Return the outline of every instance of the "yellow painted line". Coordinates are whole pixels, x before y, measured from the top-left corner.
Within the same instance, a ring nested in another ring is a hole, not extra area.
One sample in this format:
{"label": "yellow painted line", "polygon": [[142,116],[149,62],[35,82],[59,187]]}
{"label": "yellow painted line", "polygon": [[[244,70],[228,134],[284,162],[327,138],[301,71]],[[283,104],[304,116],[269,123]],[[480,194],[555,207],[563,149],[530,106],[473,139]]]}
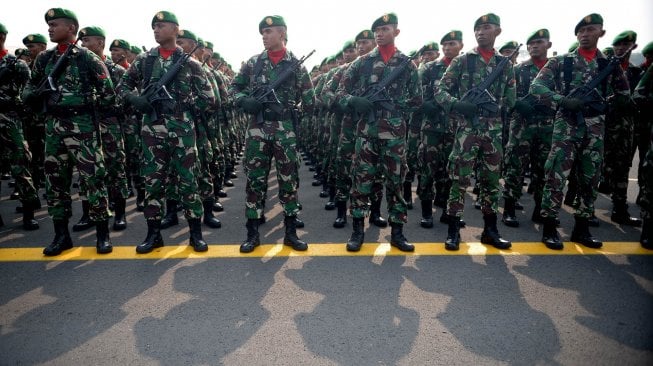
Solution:
{"label": "yellow painted line", "polygon": [[168,246],[159,248],[148,254],[136,254],[134,246],[115,246],[112,253],[103,255],[97,254],[94,247],[78,247],[65,251],[61,255],[54,257],[47,257],[42,254],[42,248],[6,248],[0,249],[0,262],[43,261],[76,261],[99,260],[170,259],[203,258],[261,258],[284,257],[337,257],[422,256],[499,255],[509,256],[514,255],[653,255],[653,250],[643,249],[638,242],[605,242],[603,248],[598,250],[586,248],[571,242],[566,242],[564,250],[558,251],[551,250],[538,242],[515,242],[510,250],[501,250],[476,242],[462,243],[459,251],[453,252],[445,250],[443,243],[423,243],[415,244],[415,253],[404,253],[392,247],[387,243],[366,243],[358,253],[347,252],[344,243],[311,244],[306,252],[297,252],[288,247],[281,244],[270,244],[262,245],[249,254],[240,254],[239,245],[229,244],[222,244],[210,245],[208,251],[203,253],[196,253],[188,245]]}

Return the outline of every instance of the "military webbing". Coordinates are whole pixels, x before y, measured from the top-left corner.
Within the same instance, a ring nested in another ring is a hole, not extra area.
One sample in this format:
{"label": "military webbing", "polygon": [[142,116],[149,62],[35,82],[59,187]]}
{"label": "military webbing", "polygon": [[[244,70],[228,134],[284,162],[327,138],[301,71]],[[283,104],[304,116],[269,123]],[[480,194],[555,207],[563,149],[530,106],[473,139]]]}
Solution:
{"label": "military webbing", "polygon": [[[573,55],[568,55],[564,57],[563,66],[564,93],[564,95],[568,95],[571,90],[571,85],[574,62],[574,58]],[[603,58],[597,58],[598,68],[598,72],[601,72],[608,65],[609,61]],[[607,93],[607,83],[608,79],[606,78],[602,83],[601,91],[603,96],[605,97]]]}
{"label": "military webbing", "polygon": [[[478,55],[473,53],[469,53],[466,58],[468,75],[469,75],[469,82],[468,89],[472,89],[474,85],[473,84],[473,76],[476,70],[476,62]],[[494,55],[495,61],[495,63],[498,64],[503,56]]]}
{"label": "military webbing", "polygon": [[[149,84],[151,80],[153,69],[154,62],[158,56],[153,54],[153,51],[150,51],[147,56],[143,64],[142,73],[143,77],[143,81],[142,88],[145,89]],[[177,61],[181,56],[179,51],[175,51],[172,56],[173,57],[172,62],[174,65]]]}
{"label": "military webbing", "polygon": [[[263,68],[263,56],[266,51],[262,51],[264,52],[259,55],[255,64],[251,75],[250,76],[250,83],[253,84],[261,75]],[[281,66],[286,66],[278,70],[278,75],[282,74],[288,66],[290,64],[286,63],[285,63]],[[293,56],[292,58],[291,56],[291,61],[293,62],[297,59]]]}
{"label": "military webbing", "polygon": [[[367,57],[364,61],[361,67],[361,75],[372,75],[374,60],[372,57]],[[404,57],[400,57],[400,62],[403,62],[407,56],[403,55],[402,56]],[[380,83],[383,80],[379,80]],[[408,68],[405,69],[408,70]]]}

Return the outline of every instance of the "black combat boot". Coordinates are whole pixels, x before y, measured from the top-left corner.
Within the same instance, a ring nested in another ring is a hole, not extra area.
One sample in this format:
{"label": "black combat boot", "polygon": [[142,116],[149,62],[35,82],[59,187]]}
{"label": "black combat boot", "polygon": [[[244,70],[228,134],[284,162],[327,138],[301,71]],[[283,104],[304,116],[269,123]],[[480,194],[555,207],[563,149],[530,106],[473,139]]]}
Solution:
{"label": "black combat boot", "polygon": [[484,222],[484,229],[481,235],[481,243],[491,245],[498,249],[509,249],[511,246],[511,242],[502,238],[499,233],[497,227],[497,215],[494,213],[483,216]]}
{"label": "black combat boot", "polygon": [[445,249],[451,251],[455,251],[459,250],[460,240],[460,220],[457,216],[453,216],[449,215],[447,220],[448,224],[448,232],[447,237],[445,243]]}
{"label": "black combat boot", "polygon": [[597,249],[602,247],[602,243],[594,238],[589,231],[589,219],[575,216],[575,225],[572,232],[570,240],[577,243],[581,244],[587,247]]}
{"label": "black combat boot", "polygon": [[588,220],[588,226],[591,227],[600,227],[600,222],[599,220],[594,213],[593,213],[591,217]]}
{"label": "black combat boot", "polygon": [[322,190],[319,195],[321,198],[325,198],[329,197],[329,187],[328,185],[326,176],[323,176],[322,179]]}
{"label": "black combat boot", "polygon": [[161,222],[160,229],[166,229],[175,225],[178,225],[179,223],[177,212],[178,201],[174,200],[166,200],[166,212]]}
{"label": "black combat boot", "polygon": [[519,222],[516,217],[515,210],[515,199],[505,197],[504,200],[505,201],[502,221],[506,226],[513,227],[519,227]]}
{"label": "black combat boot", "polygon": [[543,218],[543,222],[542,243],[544,243],[547,248],[555,250],[562,250],[564,247],[563,243],[556,229],[557,225],[557,219],[552,217]]}
{"label": "black combat boot", "polygon": [[346,244],[346,250],[352,252],[357,252],[360,250],[364,240],[364,218],[352,218],[352,224],[353,230],[351,235],[349,239]]}
{"label": "black combat boot", "polygon": [[535,223],[544,223],[544,217],[541,216],[541,198],[537,197],[534,197],[535,201],[535,206],[531,217],[531,221]]}
{"label": "black combat boot", "polygon": [[260,219],[248,219],[246,224],[247,232],[247,237],[245,241],[241,244],[240,249],[240,253],[249,253],[253,251],[256,247],[260,245],[260,239],[258,230]]}
{"label": "black combat boot", "polygon": [[96,231],[96,252],[99,254],[106,254],[111,253],[113,248],[110,237],[109,232],[108,224],[108,220],[101,221],[95,221]]}
{"label": "black combat boot", "polygon": [[43,254],[47,256],[55,256],[60,254],[64,250],[71,249],[73,245],[68,229],[68,219],[62,220],[53,220],[55,236],[51,244],[43,249]]}
{"label": "black combat boot", "polygon": [[220,228],[221,224],[220,220],[215,217],[212,210],[214,203],[214,198],[208,198],[203,203],[204,214],[203,212],[203,223],[212,228]]}
{"label": "black combat boot", "polygon": [[299,251],[304,251],[308,249],[308,244],[298,238],[296,231],[296,216],[284,216],[285,233],[284,240],[284,245],[292,246],[293,249]]}
{"label": "black combat boot", "polygon": [[653,250],[653,242],[651,242],[650,236],[651,228],[653,225],[653,219],[649,218],[643,221],[642,233],[641,234],[640,239],[640,243],[642,247],[646,249]]}
{"label": "black combat boot", "polygon": [[407,209],[413,209],[412,194],[412,182],[408,181],[404,181],[406,182],[403,182],[403,197],[406,203]]}
{"label": "black combat boot", "polygon": [[346,213],[347,209],[346,205],[346,201],[336,201],[337,212],[337,216],[335,222],[334,220],[333,227],[336,228],[344,228],[347,222]]}
{"label": "black combat boot", "polygon": [[25,202],[23,205],[23,230],[31,231],[39,229],[39,223],[34,219],[35,205],[29,202]]}
{"label": "black combat boot", "polygon": [[391,239],[390,244],[395,247],[404,252],[413,252],[415,248],[413,244],[409,243],[403,234],[403,224],[399,223],[394,223],[394,221],[391,225]]}
{"label": "black combat boot", "polygon": [[214,183],[214,201],[212,209],[215,212],[220,212],[224,211],[224,206],[220,203],[219,199],[221,196],[220,197],[220,192],[222,188],[218,185]]}
{"label": "black combat boot", "polygon": [[80,219],[72,228],[73,232],[77,232],[86,230],[94,226],[94,223],[90,220],[89,213],[90,205],[88,200],[82,200],[82,215]]}
{"label": "black combat boot", "polygon": [[114,217],[113,230],[118,231],[125,230],[127,226],[125,214],[126,206],[126,199],[120,197],[115,200],[114,207]]}
{"label": "black combat boot", "polygon": [[638,218],[631,216],[628,211],[628,205],[624,202],[615,202],[613,205],[613,209],[611,217],[611,221],[623,225],[638,227],[642,225],[642,220]]}
{"label": "black combat boot", "polygon": [[329,198],[328,202],[325,205],[325,210],[332,210],[336,209],[336,205],[335,198],[336,190],[335,185],[331,184],[330,184],[328,188]]}
{"label": "black combat boot", "polygon": [[430,200],[421,200],[421,204],[422,218],[420,222],[420,226],[424,228],[433,228],[434,224],[433,223],[432,201]]}
{"label": "black combat boot", "polygon": [[138,212],[142,212],[144,211],[145,199],[145,190],[142,188],[137,188],[136,205],[137,210]]}
{"label": "black combat boot", "polygon": [[136,253],[143,254],[151,252],[155,248],[163,247],[164,243],[161,234],[161,220],[147,220],[148,231],[144,242],[136,247]]}
{"label": "black combat boot", "polygon": [[208,250],[208,245],[204,240],[202,234],[201,227],[201,223],[199,218],[187,219],[190,233],[189,245],[191,245],[195,252],[204,252]]}
{"label": "black combat boot", "polygon": [[370,224],[373,224],[378,227],[383,228],[387,227],[388,223],[386,219],[381,216],[380,208],[381,204],[381,199],[374,198],[371,203],[370,216],[369,220]]}

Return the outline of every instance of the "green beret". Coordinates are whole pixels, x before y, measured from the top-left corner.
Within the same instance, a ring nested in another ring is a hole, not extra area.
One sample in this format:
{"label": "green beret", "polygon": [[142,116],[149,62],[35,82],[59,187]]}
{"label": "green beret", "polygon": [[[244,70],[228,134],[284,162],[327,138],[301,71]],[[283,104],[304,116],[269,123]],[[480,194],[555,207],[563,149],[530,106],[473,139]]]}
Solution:
{"label": "green beret", "polygon": [[596,24],[603,25],[603,19],[601,15],[594,13],[591,14],[586,16],[576,25],[574,32],[574,34],[578,34],[579,28],[580,28],[587,25]]}
{"label": "green beret", "polygon": [[14,53],[15,56],[18,57],[25,56],[29,56],[30,54],[28,49],[24,48],[17,48]]}
{"label": "green beret", "polygon": [[575,41],[575,42],[571,44],[568,50],[569,53],[573,52],[577,49],[579,45],[578,41]]}
{"label": "green beret", "polygon": [[64,18],[72,20],[77,24],[78,24],[78,20],[76,15],[75,14],[75,13],[70,10],[61,8],[51,8],[46,12],[45,17],[45,21],[47,22],[51,20],[62,18]]}
{"label": "green beret", "polygon": [[335,56],[335,59],[338,59],[343,57],[343,51],[339,51],[335,54],[334,58]]}
{"label": "green beret", "polygon": [[130,49],[130,51],[134,54],[138,55],[143,52],[142,49],[135,45],[132,45]]}
{"label": "green beret", "polygon": [[479,25],[484,24],[494,24],[498,26],[500,26],[500,17],[497,15],[493,13],[488,13],[484,15],[483,15],[476,20],[474,24],[474,29],[476,29]]}
{"label": "green beret", "polygon": [[350,40],[349,40],[345,42],[342,48],[342,52],[343,51],[350,48],[355,48],[355,44],[354,41]]}
{"label": "green beret", "polygon": [[612,45],[614,45],[621,42],[636,42],[637,38],[637,33],[631,30],[627,30],[617,35],[614,39],[612,43]]}
{"label": "green beret", "polygon": [[195,42],[198,42],[198,38],[195,34],[195,33],[189,30],[184,29],[180,29],[178,33],[178,37],[176,38],[182,38],[191,40]]}
{"label": "green beret", "polygon": [[363,30],[357,34],[354,41],[356,42],[359,40],[363,39],[367,39],[374,40],[374,35],[372,31],[368,30]]}
{"label": "green beret", "polygon": [[217,59],[221,59],[221,55],[217,52],[213,52],[212,57],[213,58]]}
{"label": "green beret", "polygon": [[543,28],[534,32],[528,37],[526,42],[527,44],[531,42],[532,41],[539,39],[544,39],[549,40],[550,38],[550,34],[548,30],[548,29]]}
{"label": "green beret", "polygon": [[606,57],[610,57],[615,55],[615,52],[613,47],[607,47],[603,49],[602,52]]}
{"label": "green beret", "polygon": [[329,56],[326,60],[327,65],[328,64],[330,63],[334,63],[336,60],[336,55],[331,55],[333,56]]}
{"label": "green beret", "polygon": [[285,28],[286,24],[285,21],[283,17],[278,15],[270,15],[272,16],[267,16],[262,19],[259,24],[259,33],[262,34],[264,28],[266,28],[274,26],[284,26]]}
{"label": "green beret", "polygon": [[441,38],[440,44],[443,44],[448,41],[454,41],[454,40],[463,42],[462,41],[462,31],[456,30],[451,30]]}
{"label": "green beret", "polygon": [[85,27],[79,30],[78,35],[81,39],[81,37],[89,36],[93,36],[105,38],[106,36],[105,32],[102,28],[95,26],[88,26],[90,27]]}
{"label": "green beret", "polygon": [[213,43],[209,41],[205,41],[205,48],[212,50],[213,50],[214,46],[214,44]]}
{"label": "green beret", "polygon": [[126,41],[122,39],[114,39],[110,45],[109,49],[118,48],[124,49],[128,51],[131,51],[131,45]]}
{"label": "green beret", "polygon": [[498,52],[500,52],[507,49],[516,49],[519,45],[519,43],[515,41],[509,41],[499,48]]}
{"label": "green beret", "polygon": [[47,44],[47,40],[45,36],[41,34],[30,34],[25,37],[24,37],[22,41],[24,45],[26,45],[32,43],[38,43]]}
{"label": "green beret", "polygon": [[327,57],[325,57],[320,64],[320,66],[324,66],[327,62],[329,58]]}
{"label": "green beret", "polygon": [[198,37],[197,38],[197,42],[200,46],[202,48],[206,47],[206,43],[202,38]]}
{"label": "green beret", "polygon": [[424,46],[424,48],[423,52],[426,51],[439,51],[439,44],[433,41],[428,43]]}
{"label": "green beret", "polygon": [[397,23],[398,25],[398,18],[396,14],[394,13],[387,13],[375,20],[372,25],[371,30],[374,31],[377,27],[392,24],[396,25]]}
{"label": "green beret", "polygon": [[4,24],[0,23],[0,33],[5,34],[9,33],[8,32],[8,31]]}
{"label": "green beret", "polygon": [[409,57],[414,58],[417,54],[418,51],[417,50],[413,50],[409,52],[408,55]]}
{"label": "green beret", "polygon": [[641,54],[645,56],[648,54],[653,54],[653,42],[650,42],[642,49]]}
{"label": "green beret", "polygon": [[179,23],[175,14],[171,12],[167,11],[160,11],[156,13],[152,19],[151,24],[151,25],[153,29],[155,23],[158,22],[166,22],[173,23],[177,25],[179,25]]}

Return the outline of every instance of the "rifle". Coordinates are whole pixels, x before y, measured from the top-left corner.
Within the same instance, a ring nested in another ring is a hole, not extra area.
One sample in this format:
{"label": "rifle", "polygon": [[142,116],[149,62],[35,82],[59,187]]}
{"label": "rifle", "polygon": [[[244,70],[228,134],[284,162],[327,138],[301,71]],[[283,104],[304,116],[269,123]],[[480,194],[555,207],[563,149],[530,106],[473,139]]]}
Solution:
{"label": "rifle", "polygon": [[619,66],[628,53],[634,49],[637,45],[633,45],[620,56],[612,56],[609,61],[606,67],[602,70],[586,84],[571,90],[566,97],[580,99],[583,103],[583,109],[575,113],[576,121],[579,126],[584,124],[584,117],[594,117],[605,113],[607,106],[603,97],[596,88]]}
{"label": "rifle", "polygon": [[141,47],[143,51],[144,52],[148,52],[147,48],[145,47],[147,46],[143,46]]}
{"label": "rifle", "polygon": [[283,112],[283,107],[276,94],[275,89],[284,83],[290,76],[294,74],[295,70],[301,66],[307,58],[308,59],[316,50],[312,50],[310,53],[300,59],[293,61],[290,66],[286,67],[283,71],[272,83],[259,85],[253,91],[251,95],[253,97],[264,106],[256,115],[256,122],[260,125],[264,123],[263,114],[263,110],[267,103],[272,112],[280,114]]}
{"label": "rifle", "polygon": [[142,97],[146,97],[152,107],[152,111],[150,113],[150,120],[155,121],[159,119],[159,116],[156,110],[156,104],[164,102],[174,102],[174,100],[168,91],[166,85],[170,83],[177,75],[187,61],[196,50],[201,47],[199,44],[189,53],[184,53],[179,58],[155,84],[150,83],[142,90],[141,95]]}
{"label": "rifle", "polygon": [[58,98],[57,95],[58,89],[55,80],[59,78],[67,66],[67,63],[79,39],[78,39],[73,43],[69,44],[62,56],[57,60],[49,74],[40,81],[34,93],[36,100],[42,101],[42,113],[46,113],[47,109],[48,101],[52,101],[56,103]]}
{"label": "rifle", "polygon": [[[495,97],[487,90],[503,72],[504,69],[515,55],[517,55],[522,44],[519,45],[510,55],[503,58],[489,75],[478,85],[468,90],[460,100],[463,101],[472,103],[477,106],[477,110],[486,112],[496,116],[500,111],[500,110]],[[472,121],[472,127],[476,130],[479,126],[479,117],[477,112]],[[470,75],[468,76],[471,78],[474,76]]]}
{"label": "rifle", "polygon": [[111,67],[108,71],[109,71],[109,75],[111,78],[111,76],[115,70],[119,63],[126,59],[126,57],[125,56],[121,56],[118,60],[114,61]]}
{"label": "rifle", "polygon": [[[368,112],[368,123],[374,123],[376,120],[376,110],[379,108],[390,111],[394,111],[394,105],[391,98],[388,96],[387,87],[389,85],[397,79],[404,71],[417,55],[419,55],[427,48],[425,46],[411,56],[409,56],[386,77],[382,80],[380,82],[369,85],[365,90],[360,93],[355,93],[354,96],[364,97],[374,104],[374,108]],[[359,120],[360,116],[353,115],[353,120]]]}

